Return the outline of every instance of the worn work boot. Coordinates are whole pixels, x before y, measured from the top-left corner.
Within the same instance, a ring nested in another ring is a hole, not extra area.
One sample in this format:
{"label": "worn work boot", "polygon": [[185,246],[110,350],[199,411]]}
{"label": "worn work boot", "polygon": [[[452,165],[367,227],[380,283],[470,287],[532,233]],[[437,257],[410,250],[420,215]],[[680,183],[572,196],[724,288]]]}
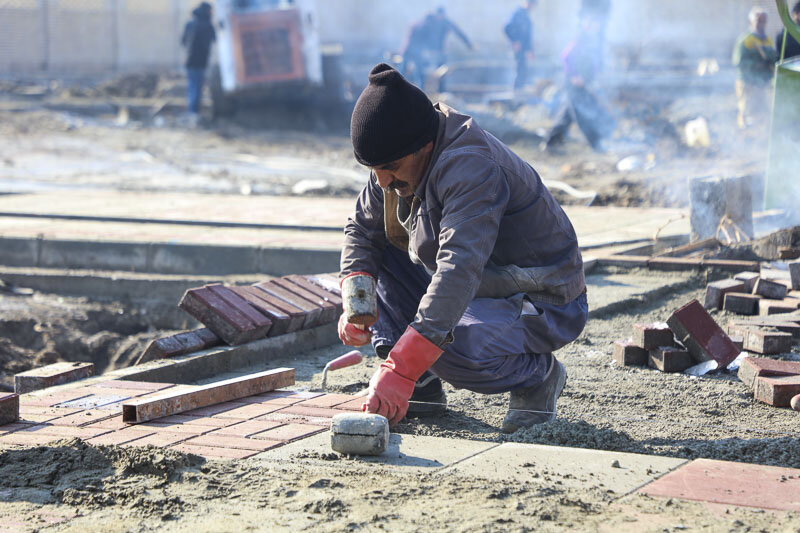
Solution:
{"label": "worn work boot", "polygon": [[[416,418],[439,415],[443,414],[446,410],[447,399],[440,379],[428,370],[421,375],[415,385],[414,391],[409,401],[409,407],[406,416],[408,418]],[[392,346],[386,345],[382,345],[375,348],[376,353],[382,358],[386,358],[391,350]]]}
{"label": "worn work boot", "polygon": [[511,391],[509,409],[503,422],[502,429],[503,433],[512,433],[521,428],[530,427],[534,425],[554,421],[556,417],[556,402],[565,385],[567,376],[565,368],[550,354],[550,365],[544,380],[539,384]]}

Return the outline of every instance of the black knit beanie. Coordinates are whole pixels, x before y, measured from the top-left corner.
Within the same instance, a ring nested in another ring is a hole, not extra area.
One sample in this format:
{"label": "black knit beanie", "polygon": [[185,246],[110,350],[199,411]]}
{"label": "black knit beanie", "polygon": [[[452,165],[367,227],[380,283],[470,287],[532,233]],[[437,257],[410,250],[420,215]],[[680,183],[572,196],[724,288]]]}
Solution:
{"label": "black knit beanie", "polygon": [[407,81],[398,71],[385,63],[381,63],[373,68],[369,75],[369,84],[361,94],[355,106],[351,121],[351,136],[355,157],[361,164],[371,167],[382,165],[396,160],[415,152],[435,138],[438,130],[438,116],[432,104],[423,91]]}

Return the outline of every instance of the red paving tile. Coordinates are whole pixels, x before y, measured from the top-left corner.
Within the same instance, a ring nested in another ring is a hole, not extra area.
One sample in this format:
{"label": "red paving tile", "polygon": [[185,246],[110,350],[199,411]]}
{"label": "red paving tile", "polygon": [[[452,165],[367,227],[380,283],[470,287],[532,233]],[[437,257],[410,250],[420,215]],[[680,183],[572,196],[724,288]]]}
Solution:
{"label": "red paving tile", "polygon": [[362,412],[362,406],[365,402],[365,397],[356,397],[354,399],[344,403],[336,405],[334,409],[340,410],[355,411]]}
{"label": "red paving tile", "polygon": [[0,436],[0,445],[36,446],[40,446],[48,444],[50,442],[61,440],[61,437],[52,435],[48,435],[38,432],[30,432],[24,431],[10,433]]}
{"label": "red paving tile", "polygon": [[153,421],[135,425],[135,427],[141,428],[143,430],[150,430],[158,432],[185,434],[193,436],[198,436],[211,431],[217,428],[209,426],[190,425],[177,423],[178,424],[167,424]]}
{"label": "red paving tile", "polygon": [[279,446],[284,443],[277,440],[259,439],[255,439],[240,437],[211,434],[197,437],[187,440],[184,444],[195,446],[202,446],[237,449],[263,451]]}
{"label": "red paving tile", "polygon": [[110,432],[88,440],[88,443],[96,445],[119,445],[147,437],[151,435],[155,435],[155,432],[147,432],[131,428],[127,428],[121,430]]}
{"label": "red paving tile", "polygon": [[262,398],[287,405],[292,405],[307,400],[321,396],[324,393],[301,391],[286,391],[278,390],[251,397],[254,398]]}
{"label": "red paving tile", "polygon": [[293,414],[310,417],[320,417],[331,418],[341,412],[330,408],[307,407],[299,405],[293,405],[295,406],[290,406],[278,411],[278,413]]}
{"label": "red paving tile", "polygon": [[282,425],[281,422],[262,420],[250,420],[237,423],[234,425],[219,429],[207,435],[211,436],[216,435],[221,435],[243,437],[247,437]]}
{"label": "red paving tile", "polygon": [[54,418],[70,415],[81,411],[81,409],[66,408],[58,407],[48,407],[25,405],[20,405],[20,415],[27,415],[31,414],[40,415],[53,415]]}
{"label": "red paving tile", "polygon": [[163,432],[160,431],[152,434],[150,434],[143,430],[139,430],[132,428],[132,430],[142,434],[143,438],[131,441],[121,444],[122,447],[137,446],[145,446],[168,447],[193,437],[191,436],[193,435]]}
{"label": "red paving tile", "polygon": [[326,428],[315,425],[302,424],[296,423],[290,423],[253,435],[252,438],[257,439],[266,439],[276,441],[282,441],[287,442],[308,437],[321,432],[326,431]]}
{"label": "red paving tile", "polygon": [[[285,424],[292,423],[296,423],[316,425],[326,427],[330,427],[332,418],[324,417],[305,416],[297,414],[292,414],[279,411],[277,412],[271,413],[258,418],[257,420],[263,420],[279,422]],[[338,409],[337,414],[344,412]]]}
{"label": "red paving tile", "polygon": [[90,428],[94,428],[114,430],[118,430],[130,427],[130,425],[123,422],[121,417],[123,416],[120,415],[90,424],[84,427]]}
{"label": "red paving tile", "polygon": [[56,415],[52,415],[30,414],[26,414],[24,415],[20,415],[19,421],[25,422],[36,423],[41,423],[50,422],[60,417]]}
{"label": "red paving tile", "polygon": [[49,425],[43,425],[34,431],[38,434],[53,435],[62,438],[73,438],[90,439],[110,432],[111,430],[96,428],[77,427]]}
{"label": "red paving tile", "polygon": [[315,398],[303,401],[297,404],[298,407],[302,406],[311,407],[330,408],[355,399],[354,395],[342,394],[325,394]]}
{"label": "red paving tile", "polygon": [[255,450],[248,450],[202,446],[179,444],[171,448],[182,452],[194,454],[210,459],[243,459],[257,454],[262,452]]}
{"label": "red paving tile", "polygon": [[639,492],[653,496],[684,499],[721,504],[800,512],[800,469],[795,469],[703,459],[698,459],[641,488]]}
{"label": "red paving tile", "polygon": [[58,404],[58,407],[77,409],[82,410],[95,409],[99,409],[130,399],[130,396],[113,394],[99,395],[93,395],[95,394],[75,400]]}
{"label": "red paving tile", "polygon": [[155,422],[165,424],[182,424],[204,426],[218,428],[225,427],[237,423],[238,420],[234,419],[203,417],[193,417],[180,414],[178,415],[173,415],[157,419],[152,422]]}
{"label": "red paving tile", "polygon": [[113,418],[118,413],[108,410],[87,410],[56,419],[51,422],[53,425],[66,426],[81,426],[109,418]]}
{"label": "red paving tile", "polygon": [[237,408],[214,415],[213,419],[228,419],[249,420],[281,409],[287,406],[284,404],[277,404],[269,402],[271,403],[256,403],[245,405],[241,405]]}
{"label": "red paving tile", "polygon": [[38,406],[47,407],[89,396],[91,395],[80,388],[47,395],[35,396],[24,395],[20,396],[20,406]]}
{"label": "red paving tile", "polygon": [[93,387],[131,389],[149,392],[159,391],[173,387],[175,384],[165,383],[148,382],[121,380],[112,380],[92,385]]}
{"label": "red paving tile", "polygon": [[204,417],[213,416],[242,406],[244,404],[231,402],[225,402],[209,406],[192,410],[181,413],[182,415],[198,417]]}
{"label": "red paving tile", "polygon": [[42,425],[23,421],[18,421],[13,423],[0,426],[0,434],[4,434],[19,431],[29,431],[38,429]]}

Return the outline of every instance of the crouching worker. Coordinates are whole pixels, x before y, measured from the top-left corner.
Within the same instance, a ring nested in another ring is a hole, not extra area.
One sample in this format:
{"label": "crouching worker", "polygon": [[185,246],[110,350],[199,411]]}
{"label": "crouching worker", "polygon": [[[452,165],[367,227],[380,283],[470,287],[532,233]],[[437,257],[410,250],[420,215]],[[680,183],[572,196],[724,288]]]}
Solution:
{"label": "crouching worker", "polygon": [[341,264],[343,295],[352,284],[375,287],[377,319],[364,330],[340,317],[339,336],[346,345],[358,346],[371,342],[379,355],[386,358],[370,381],[364,410],[386,416],[393,426],[407,416],[443,413],[446,401],[441,381],[482,394],[512,393],[502,430],[508,432],[555,419],[556,403],[568,377],[564,368],[551,354],[579,336],[588,318],[582,261],[574,229],[533,168],[469,117],[443,104],[432,105],[425,94],[388,65],[379,64],[369,73],[369,84],[359,98],[352,116],[351,135],[356,159],[371,170],[369,180],[357,199],[355,211],[346,224]]}

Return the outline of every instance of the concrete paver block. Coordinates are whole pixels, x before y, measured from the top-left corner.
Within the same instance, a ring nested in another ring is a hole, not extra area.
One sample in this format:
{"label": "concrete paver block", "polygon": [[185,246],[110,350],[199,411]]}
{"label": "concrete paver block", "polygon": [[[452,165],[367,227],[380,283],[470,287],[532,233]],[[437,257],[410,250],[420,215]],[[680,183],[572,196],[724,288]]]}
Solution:
{"label": "concrete paver block", "polygon": [[221,344],[222,340],[210,330],[207,328],[201,328],[196,330],[183,332],[174,335],[153,340],[147,347],[137,360],[135,364],[142,364],[149,361],[182,355],[192,353],[216,346]]}
{"label": "concrete paver block", "polygon": [[766,358],[746,357],[741,363],[737,374],[739,379],[752,390],[755,386],[755,382],[756,378],[761,376],[772,377],[800,375],[800,362],[794,361],[786,361]]}
{"label": "concrete paver block", "polygon": [[0,426],[12,423],[18,420],[20,416],[19,394],[0,394]]}
{"label": "concrete paver block", "polygon": [[634,345],[631,339],[625,341],[619,340],[614,342],[613,349],[613,358],[616,363],[625,366],[646,366],[648,363],[649,352],[643,348]]}
{"label": "concrete paver block", "polygon": [[164,431],[159,431],[152,433],[145,431],[137,427],[129,428],[132,431],[138,431],[143,437],[120,444],[124,447],[133,446],[145,446],[168,447],[186,440],[193,437],[192,435],[177,433],[172,433]]}
{"label": "concrete paver block", "polygon": [[295,284],[333,304],[336,308],[338,314],[342,314],[342,301],[340,292],[335,293],[324,288],[308,279],[306,276],[294,275],[290,275],[283,278]]}
{"label": "concrete paver block", "polygon": [[312,407],[331,408],[339,405],[356,399],[355,395],[331,393],[328,393],[321,396],[303,401],[295,405],[302,406]]}
{"label": "concrete paver block", "polygon": [[671,314],[667,322],[678,339],[682,343],[697,362],[715,360],[720,368],[724,368],[734,360],[740,352],[731,340],[697,300],[693,300]]}
{"label": "concrete paver block", "polygon": [[[388,448],[381,456],[360,456],[353,460],[366,465],[378,464],[408,472],[430,472],[462,460],[495,447],[496,443],[425,436],[390,434]],[[320,460],[313,458],[321,454],[332,454],[330,432],[324,431],[319,434],[286,445],[259,455],[258,458],[271,461],[314,462]]]}
{"label": "concrete paver block", "polygon": [[675,498],[739,506],[800,512],[800,470],[796,469],[704,459],[698,459],[664,476],[640,489],[641,493],[656,497]]}
{"label": "concrete paver block", "polygon": [[[272,324],[261,314],[262,319],[268,321],[269,325],[255,323],[240,309],[207,287],[187,290],[178,306],[199,321],[230,345],[237,345],[265,337]],[[234,293],[229,292],[233,296],[239,297]],[[243,300],[245,306],[250,306]]]}
{"label": "concrete paver block", "polygon": [[273,324],[268,333],[268,336],[276,336],[296,331],[301,327],[303,318],[296,319],[285,311],[277,307],[265,298],[261,296],[263,292],[248,286],[231,286],[230,290],[234,292],[247,302],[257,310],[269,318]]}
{"label": "concrete paver block", "polygon": [[649,351],[648,365],[665,373],[682,372],[694,364],[694,362],[688,352],[688,351],[673,347],[666,346],[653,349]]}
{"label": "concrete paver block", "polygon": [[186,440],[185,445],[200,446],[204,446],[245,450],[264,451],[281,445],[281,442],[274,440],[247,438],[243,437],[219,435],[215,433],[196,437]]}
{"label": "concrete paver block", "polygon": [[321,313],[318,319],[318,324],[322,324],[336,321],[340,313],[335,305],[326,299],[321,297],[314,293],[286,279],[274,279],[271,283],[297,296],[322,309]]}
{"label": "concrete paver block", "polygon": [[278,298],[284,302],[301,310],[305,316],[303,324],[304,329],[312,328],[322,323],[320,319],[322,315],[323,308],[313,303],[308,301],[294,293],[285,289],[272,281],[254,284],[254,287],[265,292],[274,297]]}
{"label": "concrete paver block", "polygon": [[261,420],[247,420],[216,430],[211,434],[216,435],[243,437],[251,437],[251,436],[277,427],[283,424],[280,422]]}
{"label": "concrete paver block", "polygon": [[315,425],[293,423],[289,423],[251,435],[251,438],[287,442],[305,438],[325,430],[325,428]]}
{"label": "concrete paver block", "polygon": [[776,331],[768,331],[761,329],[752,328],[747,330],[747,333],[744,339],[744,348],[745,350],[761,354],[778,354],[787,352],[791,350],[793,338],[791,333]]}
{"label": "concrete paver block", "polygon": [[265,402],[263,403],[258,403],[244,404],[234,409],[230,410],[214,415],[214,418],[227,419],[231,420],[231,423],[236,423],[237,421],[248,420],[259,417],[284,408],[287,405],[283,404]]}
{"label": "concrete paver block", "polygon": [[82,388],[56,392],[55,393],[36,395],[24,395],[20,397],[20,405],[31,406],[50,407],[59,405],[59,404],[80,398],[91,396],[91,393],[87,392]]}
{"label": "concrete paver block", "polygon": [[292,304],[268,292],[257,286],[250,286],[243,289],[247,292],[254,294],[258,299],[262,300],[271,306],[279,310],[290,317],[287,332],[292,332],[304,328],[307,319],[307,315],[303,310]]}
{"label": "concrete paver block", "polygon": [[760,296],[747,293],[729,292],[723,296],[723,309],[730,312],[742,315],[757,315],[758,303],[761,298]]}
{"label": "concrete paver block", "polygon": [[450,475],[481,478],[500,481],[519,481],[550,484],[551,480],[558,480],[561,486],[572,488],[585,488],[592,487],[613,491],[617,494],[626,494],[687,462],[682,459],[617,452],[516,443],[505,443],[490,450],[472,457],[441,471],[436,475]]}
{"label": "concrete paver block", "polygon": [[634,324],[633,329],[633,344],[641,348],[648,350],[654,349],[663,346],[671,346],[675,343],[673,333],[667,324],[662,324]]}
{"label": "concrete paver block", "polygon": [[731,292],[745,292],[745,283],[735,279],[724,279],[707,284],[705,295],[704,304],[705,309],[721,309],[723,304],[723,299],[726,293]]}
{"label": "concrete paver block", "polygon": [[793,261],[788,264],[789,269],[792,288],[794,290],[800,290],[800,260],[796,261]]}
{"label": "concrete paver block", "polygon": [[94,367],[93,363],[83,362],[60,362],[38,368],[14,375],[15,385],[15,393],[22,394],[80,380],[94,375]]}
{"label": "concrete paver block", "polygon": [[782,300],[762,299],[758,301],[759,316],[767,316],[790,313],[796,311],[800,305],[800,300],[792,298],[787,298]]}
{"label": "concrete paver block", "polygon": [[792,376],[786,376],[768,377],[762,376],[755,378],[754,397],[758,400],[776,407],[790,407],[790,403],[793,397],[800,394],[800,376],[796,375]]}
{"label": "concrete paver block", "polygon": [[756,282],[760,278],[760,274],[757,272],[741,272],[733,276],[733,279],[743,282],[745,286],[744,292],[752,293],[754,287]]}
{"label": "concrete paver block", "polygon": [[760,277],[755,284],[753,289],[753,293],[764,297],[764,298],[780,300],[786,296],[787,290],[787,286],[776,281],[768,280]]}

